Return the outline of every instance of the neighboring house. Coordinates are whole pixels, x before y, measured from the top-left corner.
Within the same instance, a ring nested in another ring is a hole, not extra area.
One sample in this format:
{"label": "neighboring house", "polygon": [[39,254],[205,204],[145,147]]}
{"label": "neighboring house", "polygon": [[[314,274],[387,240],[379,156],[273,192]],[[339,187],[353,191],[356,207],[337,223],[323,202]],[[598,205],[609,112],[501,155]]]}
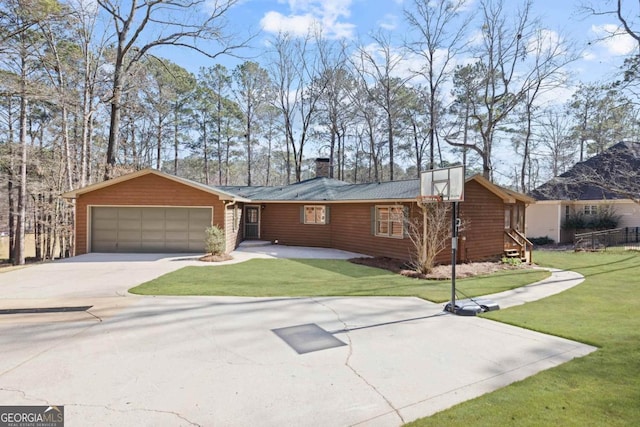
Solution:
{"label": "neighboring house", "polygon": [[[76,200],[76,254],[95,252],[203,252],[204,229],[213,224],[223,227],[226,234],[226,248],[229,253],[243,240],[265,240],[281,244],[335,248],[375,256],[384,256],[409,260],[414,249],[405,231],[404,219],[422,214],[415,201],[420,192],[419,180],[412,180],[362,184],[350,184],[323,176],[290,185],[275,187],[250,187],[242,186],[212,187],[150,169],[137,172],[66,193],[64,197]],[[460,261],[494,259],[500,257],[524,231],[526,205],[535,201],[524,195],[500,188],[478,175],[465,180],[464,201],[460,203],[460,215],[466,228],[460,232],[459,257]],[[436,261],[444,263],[450,260],[451,252],[449,247]]]}
{"label": "neighboring house", "polygon": [[527,207],[527,225],[526,234],[529,238],[548,237],[559,243],[573,242],[574,230],[564,228],[565,221],[577,215],[582,216],[587,220],[592,220],[607,211],[619,217],[618,227],[640,227],[640,142],[619,142],[602,153],[576,165],[568,171],[537,188],[531,194],[538,202]]}

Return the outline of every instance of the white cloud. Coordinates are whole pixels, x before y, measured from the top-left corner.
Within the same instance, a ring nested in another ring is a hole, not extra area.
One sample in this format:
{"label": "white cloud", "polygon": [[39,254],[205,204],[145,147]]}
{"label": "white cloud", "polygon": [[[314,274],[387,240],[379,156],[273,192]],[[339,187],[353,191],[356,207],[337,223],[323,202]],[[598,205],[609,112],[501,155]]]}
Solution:
{"label": "white cloud", "polygon": [[381,21],[379,22],[379,26],[384,29],[387,30],[391,31],[396,29],[398,25],[398,18],[396,15],[390,14],[385,14]]}
{"label": "white cloud", "polygon": [[320,29],[323,35],[328,38],[352,38],[355,30],[355,25],[343,20],[350,17],[351,0],[292,0],[284,1],[280,0],[279,3],[288,5],[291,14],[285,15],[276,11],[268,11],[261,20],[261,26],[265,31],[273,33],[286,32],[296,35],[306,35],[312,27]]}
{"label": "white cloud", "polygon": [[624,32],[618,25],[612,24],[605,24],[601,25],[591,25],[591,32],[599,38],[598,44],[606,48],[609,54],[619,56],[629,55],[637,49],[637,42],[629,35]]}
{"label": "white cloud", "polygon": [[556,31],[545,29],[537,31],[534,37],[531,37],[528,41],[528,51],[539,55],[552,54],[558,54],[565,53],[564,47],[562,46],[563,42],[559,34]]}
{"label": "white cloud", "polygon": [[484,45],[484,35],[482,31],[483,30],[478,29],[478,30],[472,32],[469,36],[468,41],[470,45],[475,47]]}
{"label": "white cloud", "polygon": [[271,11],[266,13],[260,22],[262,29],[265,31],[273,33],[285,32],[293,35],[300,36],[308,34],[309,29],[313,27],[316,21],[311,15],[301,15],[285,16],[277,12]]}

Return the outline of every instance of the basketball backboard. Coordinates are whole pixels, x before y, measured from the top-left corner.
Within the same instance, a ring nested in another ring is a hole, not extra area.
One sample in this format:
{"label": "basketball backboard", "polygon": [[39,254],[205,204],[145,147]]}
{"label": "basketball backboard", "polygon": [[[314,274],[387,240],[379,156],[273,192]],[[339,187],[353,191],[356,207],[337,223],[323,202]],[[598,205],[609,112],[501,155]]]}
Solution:
{"label": "basketball backboard", "polygon": [[421,196],[432,196],[437,195],[441,197],[443,202],[456,202],[464,200],[464,193],[465,171],[464,165],[446,168],[429,170],[421,172]]}

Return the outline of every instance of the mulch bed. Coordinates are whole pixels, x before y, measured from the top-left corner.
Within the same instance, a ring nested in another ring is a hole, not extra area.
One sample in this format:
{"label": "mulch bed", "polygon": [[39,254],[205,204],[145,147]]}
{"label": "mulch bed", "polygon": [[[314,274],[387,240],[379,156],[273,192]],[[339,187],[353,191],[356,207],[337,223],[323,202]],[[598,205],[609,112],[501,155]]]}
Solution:
{"label": "mulch bed", "polygon": [[[404,261],[387,257],[367,257],[350,259],[349,261],[353,263],[388,270],[407,277],[434,280],[447,280],[451,279],[451,265],[438,265],[428,274],[420,274],[415,271]],[[501,262],[475,262],[471,263],[456,264],[456,278],[462,278],[489,274],[501,270],[527,268],[531,267],[525,264],[518,266],[509,265]]]}
{"label": "mulch bed", "polygon": [[222,254],[218,255],[208,254],[198,259],[200,260],[198,261],[209,262],[219,262],[231,260],[234,258],[229,255],[230,254]]}

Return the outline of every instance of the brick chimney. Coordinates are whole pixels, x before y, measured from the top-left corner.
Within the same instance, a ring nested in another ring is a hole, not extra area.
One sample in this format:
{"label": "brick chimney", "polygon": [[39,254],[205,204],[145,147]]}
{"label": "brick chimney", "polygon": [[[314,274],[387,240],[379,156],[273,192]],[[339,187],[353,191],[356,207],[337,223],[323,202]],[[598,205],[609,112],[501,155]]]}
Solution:
{"label": "brick chimney", "polygon": [[329,178],[331,174],[330,173],[331,169],[330,160],[329,158],[317,158],[315,159],[316,171],[316,177],[324,177]]}

